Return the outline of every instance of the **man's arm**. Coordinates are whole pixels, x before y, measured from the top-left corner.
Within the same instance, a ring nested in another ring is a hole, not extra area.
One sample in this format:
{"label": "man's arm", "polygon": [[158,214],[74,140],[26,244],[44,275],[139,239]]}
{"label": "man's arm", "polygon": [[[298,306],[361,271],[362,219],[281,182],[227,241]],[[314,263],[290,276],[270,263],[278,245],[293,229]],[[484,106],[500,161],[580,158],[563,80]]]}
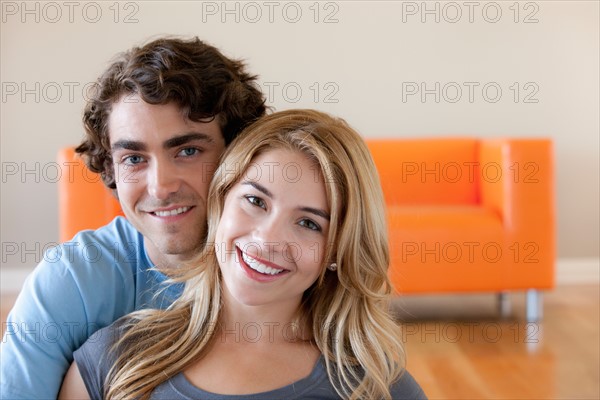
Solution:
{"label": "man's arm", "polygon": [[13,308],[8,316],[6,330],[2,343],[1,358],[1,398],[6,399],[23,399],[56,398],[63,378],[72,360],[72,354],[87,338],[89,329],[99,328],[91,327],[87,320],[86,311],[79,288],[65,264],[61,262],[51,263],[43,261],[27,280]]}
{"label": "man's arm", "polygon": [[[73,359],[73,354],[96,330],[108,325],[125,313],[133,310],[133,278],[128,278],[114,266],[114,261],[104,262],[93,262],[75,257],[69,260],[63,252],[59,257],[60,247],[48,254],[27,280],[7,320],[6,332],[2,341],[0,399],[56,399],[63,379]],[[105,254],[103,259],[108,259],[111,254]],[[125,291],[125,285],[131,289]]]}

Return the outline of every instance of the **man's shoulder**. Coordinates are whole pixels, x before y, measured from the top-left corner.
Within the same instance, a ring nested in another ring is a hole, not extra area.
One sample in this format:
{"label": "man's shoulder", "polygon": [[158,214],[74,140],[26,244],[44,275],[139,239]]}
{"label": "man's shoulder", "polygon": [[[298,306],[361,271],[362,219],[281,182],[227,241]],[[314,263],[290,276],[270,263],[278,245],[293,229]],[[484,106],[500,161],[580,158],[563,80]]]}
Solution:
{"label": "man's shoulder", "polygon": [[[10,315],[13,321],[18,323],[30,321],[42,322],[51,321],[60,324],[64,321],[87,324],[91,322],[99,327],[108,325],[117,318],[135,309],[138,292],[147,287],[138,277],[140,271],[150,270],[144,251],[141,237],[125,219],[117,218],[107,225],[95,231],[81,231],[70,241],[48,250],[41,261],[27,279]],[[97,326],[74,340],[78,347]]]}
{"label": "man's shoulder", "polygon": [[37,280],[60,279],[66,276],[76,281],[86,281],[92,285],[104,282],[111,281],[111,277],[120,281],[124,275],[129,276],[141,269],[149,268],[148,262],[143,245],[143,238],[124,217],[117,217],[108,224],[96,230],[89,230],[81,231],[70,240],[50,249],[44,254],[43,259],[33,273],[32,278]]}
{"label": "man's shoulder", "polygon": [[118,263],[139,261],[145,253],[142,236],[124,217],[117,217],[108,224],[95,230],[84,230],[75,235],[71,240],[51,249],[44,261],[61,261],[68,264],[78,264],[110,262]]}
{"label": "man's shoulder", "polygon": [[95,230],[84,230],[79,232],[69,241],[64,243],[77,243],[90,246],[97,245],[103,247],[115,247],[115,243],[138,243],[141,245],[143,242],[143,238],[139,232],[124,217],[118,216],[113,219],[110,223]]}

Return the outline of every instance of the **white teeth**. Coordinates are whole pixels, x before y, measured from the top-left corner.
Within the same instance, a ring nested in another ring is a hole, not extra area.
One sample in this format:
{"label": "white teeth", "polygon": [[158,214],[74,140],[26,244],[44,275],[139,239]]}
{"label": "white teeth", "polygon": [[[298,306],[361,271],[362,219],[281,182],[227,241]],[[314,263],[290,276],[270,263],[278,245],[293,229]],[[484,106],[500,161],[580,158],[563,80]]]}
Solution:
{"label": "white teeth", "polygon": [[242,258],[247,265],[252,269],[264,274],[275,275],[283,271],[283,269],[276,269],[265,265],[261,263],[242,252]]}
{"label": "white teeth", "polygon": [[160,217],[164,217],[177,215],[185,212],[189,210],[191,208],[189,207],[181,207],[179,208],[167,211],[155,211],[154,214]]}

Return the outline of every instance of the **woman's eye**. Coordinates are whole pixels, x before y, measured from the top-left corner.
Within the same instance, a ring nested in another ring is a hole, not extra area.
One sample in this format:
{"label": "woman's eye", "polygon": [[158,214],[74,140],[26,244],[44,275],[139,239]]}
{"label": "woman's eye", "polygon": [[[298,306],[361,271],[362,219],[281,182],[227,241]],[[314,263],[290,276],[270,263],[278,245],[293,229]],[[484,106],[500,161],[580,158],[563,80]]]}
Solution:
{"label": "woman's eye", "polygon": [[300,221],[299,224],[300,225],[307,228],[308,229],[316,231],[321,231],[321,227],[310,219],[304,219]]}
{"label": "woman's eye", "polygon": [[255,206],[265,209],[266,209],[266,207],[265,203],[261,198],[254,196],[245,196],[248,202]]}
{"label": "woman's eye", "polygon": [[200,150],[196,148],[190,147],[191,148],[186,148],[182,149],[179,153],[179,155],[186,157],[193,156],[199,153],[200,151]]}

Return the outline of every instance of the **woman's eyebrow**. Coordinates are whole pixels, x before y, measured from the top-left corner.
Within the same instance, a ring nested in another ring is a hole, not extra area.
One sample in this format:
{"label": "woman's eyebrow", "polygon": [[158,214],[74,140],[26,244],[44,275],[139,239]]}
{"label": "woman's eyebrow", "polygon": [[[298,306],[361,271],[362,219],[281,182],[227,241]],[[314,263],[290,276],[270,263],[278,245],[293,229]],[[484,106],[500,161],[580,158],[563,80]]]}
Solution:
{"label": "woman's eyebrow", "polygon": [[299,209],[302,211],[308,212],[316,215],[328,221],[330,221],[330,214],[323,210],[310,207],[300,207]]}
{"label": "woman's eyebrow", "polygon": [[274,198],[273,194],[266,188],[262,185],[256,182],[250,181],[245,181],[241,183],[243,184],[241,185],[249,185],[253,187],[257,190],[261,192],[267,196],[271,198]]}

